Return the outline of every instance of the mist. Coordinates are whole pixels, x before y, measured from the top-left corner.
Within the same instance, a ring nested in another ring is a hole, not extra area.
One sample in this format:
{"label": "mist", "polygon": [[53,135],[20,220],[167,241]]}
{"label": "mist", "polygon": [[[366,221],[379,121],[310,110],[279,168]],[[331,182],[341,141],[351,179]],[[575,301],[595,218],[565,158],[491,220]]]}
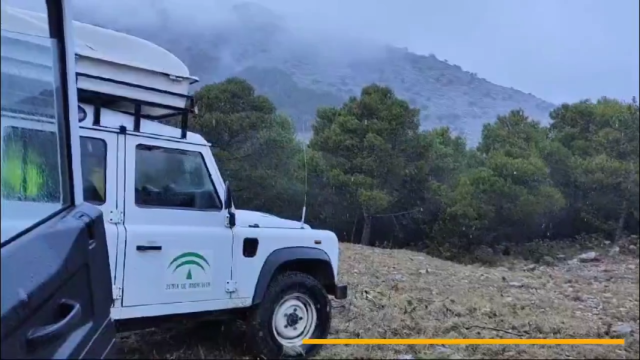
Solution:
{"label": "mist", "polygon": [[519,0],[462,0],[440,1],[400,0],[391,1],[337,0],[312,1],[264,0],[263,4],[268,4],[279,12],[297,20],[296,24],[315,28],[319,32],[328,31],[369,37],[378,41],[404,47],[421,54],[433,53],[480,75],[495,83],[529,92],[554,103],[606,96],[628,99],[639,92],[639,2],[635,0],[606,1],[602,0]]}
{"label": "mist", "polygon": [[[322,58],[340,62],[355,57],[375,57],[381,43],[405,48],[419,54],[433,54],[502,86],[515,88],[554,103],[606,96],[628,99],[639,94],[639,4],[637,0],[619,0],[612,2],[601,0],[483,0],[425,1],[419,0],[369,1],[359,0],[337,1],[260,0],[255,2],[265,6],[260,14],[252,14],[252,18],[278,24],[281,30],[301,39],[296,51],[315,51]],[[75,19],[96,21],[114,27],[154,33],[156,37],[176,38],[192,48],[207,47],[207,34],[213,29],[232,29],[239,24],[233,6],[244,2],[229,0],[73,0]],[[4,4],[41,11],[43,0],[3,0]],[[275,42],[271,46],[288,46]],[[246,64],[229,64],[240,68]]]}

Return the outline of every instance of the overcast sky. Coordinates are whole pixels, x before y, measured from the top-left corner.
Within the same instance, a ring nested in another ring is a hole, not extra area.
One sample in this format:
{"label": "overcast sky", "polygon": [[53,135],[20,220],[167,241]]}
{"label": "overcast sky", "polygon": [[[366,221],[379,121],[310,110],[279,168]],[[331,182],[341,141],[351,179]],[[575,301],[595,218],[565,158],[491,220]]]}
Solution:
{"label": "overcast sky", "polygon": [[[604,95],[625,99],[639,94],[639,0],[373,0],[254,0],[272,8],[298,26],[318,32],[346,33],[407,48],[412,51],[424,54],[435,53],[440,59],[446,59],[495,83],[528,92],[555,103],[598,97]],[[216,5],[234,0],[153,0],[154,3],[165,3],[180,10],[181,16],[200,21],[207,16],[215,17]],[[109,14],[118,14],[118,21],[136,21],[147,14],[153,20],[153,14],[112,9]],[[116,3],[141,4],[142,0],[99,0],[100,7],[117,7]],[[3,4],[10,3],[15,6],[24,7],[33,2],[42,3],[44,0],[2,0]],[[74,0],[73,3],[95,4],[97,0]]]}
{"label": "overcast sky", "polygon": [[633,0],[356,0],[263,0],[263,4],[268,4],[280,12],[293,15],[306,24],[322,29],[331,27],[374,38],[424,54],[433,53],[500,85],[510,86],[557,103],[604,95],[628,99],[639,92],[639,0]]}

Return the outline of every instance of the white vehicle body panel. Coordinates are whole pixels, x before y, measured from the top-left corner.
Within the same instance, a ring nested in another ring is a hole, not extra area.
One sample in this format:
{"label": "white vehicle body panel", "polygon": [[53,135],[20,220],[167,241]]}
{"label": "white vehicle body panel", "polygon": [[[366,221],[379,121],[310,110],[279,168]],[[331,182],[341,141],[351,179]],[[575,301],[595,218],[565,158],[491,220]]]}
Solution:
{"label": "white vehicle body panel", "polygon": [[[125,226],[127,233],[127,242],[125,250],[125,269],[123,306],[136,306],[157,304],[227,299],[229,295],[225,292],[225,282],[231,279],[232,250],[233,239],[231,229],[225,227],[226,212],[144,207],[135,205],[136,145],[143,144],[175,148],[174,144],[169,144],[165,141],[137,136],[126,136],[125,194],[124,198]],[[197,257],[202,261],[192,260],[203,267],[199,269],[189,266],[176,269],[182,262],[173,259],[179,258],[183,254],[190,254]],[[180,149],[198,152],[209,149],[200,145],[180,144]],[[138,246],[162,246],[161,251],[137,251]],[[192,289],[172,289],[175,285],[200,286]],[[217,188],[221,186],[217,176],[212,179]],[[211,173],[218,171],[212,164],[207,163]],[[189,276],[190,281],[183,282],[182,275]],[[135,276],[128,271],[135,268]]]}
{"label": "white vehicle body panel", "polygon": [[[239,298],[252,298],[254,294],[256,283],[266,259],[273,252],[279,249],[290,247],[306,247],[319,249],[327,253],[333,265],[334,275],[337,279],[338,249],[337,237],[331,231],[304,229],[299,228],[299,222],[294,222],[298,224],[298,229],[281,227],[268,228],[268,227],[253,228],[238,226],[234,228],[234,255],[233,269],[234,279],[237,283],[237,291],[233,296]],[[259,246],[255,257],[250,258],[242,256],[243,248],[243,242],[244,238],[258,238]],[[237,215],[238,219],[248,215],[252,212],[243,212]],[[315,243],[320,240],[320,244]]]}

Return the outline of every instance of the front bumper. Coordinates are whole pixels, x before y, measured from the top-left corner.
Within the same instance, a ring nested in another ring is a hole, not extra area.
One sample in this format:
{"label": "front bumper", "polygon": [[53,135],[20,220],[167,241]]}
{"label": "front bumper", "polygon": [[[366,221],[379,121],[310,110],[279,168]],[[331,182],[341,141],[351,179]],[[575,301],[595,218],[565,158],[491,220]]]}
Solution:
{"label": "front bumper", "polygon": [[348,295],[348,289],[347,285],[335,285],[334,294],[335,294],[334,297],[339,300],[346,299]]}

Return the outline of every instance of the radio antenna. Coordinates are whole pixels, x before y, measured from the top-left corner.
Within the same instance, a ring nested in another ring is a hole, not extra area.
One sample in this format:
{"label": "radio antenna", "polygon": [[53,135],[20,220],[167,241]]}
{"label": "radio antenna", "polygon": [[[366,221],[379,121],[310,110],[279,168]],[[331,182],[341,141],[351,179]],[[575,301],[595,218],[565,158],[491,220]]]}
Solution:
{"label": "radio antenna", "polygon": [[[308,179],[307,158],[306,151],[307,143],[303,141],[303,147],[304,169],[305,175],[304,182],[304,198],[302,212],[300,227],[304,229],[304,224],[306,213],[307,194],[308,188]],[[306,134],[306,119],[303,123],[303,134],[307,135]]]}

